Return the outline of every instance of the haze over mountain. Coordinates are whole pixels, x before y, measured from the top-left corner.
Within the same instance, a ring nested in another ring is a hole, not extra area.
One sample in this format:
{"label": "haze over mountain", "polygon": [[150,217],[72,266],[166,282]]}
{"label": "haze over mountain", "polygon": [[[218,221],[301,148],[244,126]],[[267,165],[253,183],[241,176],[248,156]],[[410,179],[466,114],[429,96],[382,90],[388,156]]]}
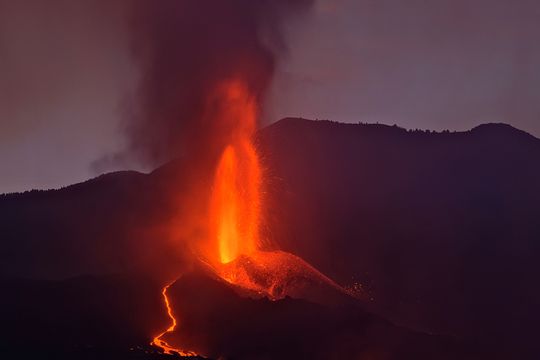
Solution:
{"label": "haze over mountain", "polygon": [[[372,300],[364,304],[365,308],[397,324],[426,333],[443,334],[496,352],[500,358],[511,355],[531,359],[539,354],[534,334],[540,317],[540,291],[535,285],[539,274],[540,202],[540,139],[505,124],[486,124],[465,132],[439,133],[406,130],[385,125],[347,124],[299,119],[285,119],[259,131],[258,144],[268,177],[265,234],[283,249],[298,255],[342,285],[360,283]],[[0,227],[1,231],[0,274],[9,282],[19,278],[59,280],[84,275],[122,274],[132,279],[143,273],[157,283],[170,279],[186,264],[190,255],[182,240],[187,234],[170,232],[177,220],[190,214],[179,211],[190,159],[179,159],[147,175],[133,172],[112,173],[59,190],[0,195]]]}

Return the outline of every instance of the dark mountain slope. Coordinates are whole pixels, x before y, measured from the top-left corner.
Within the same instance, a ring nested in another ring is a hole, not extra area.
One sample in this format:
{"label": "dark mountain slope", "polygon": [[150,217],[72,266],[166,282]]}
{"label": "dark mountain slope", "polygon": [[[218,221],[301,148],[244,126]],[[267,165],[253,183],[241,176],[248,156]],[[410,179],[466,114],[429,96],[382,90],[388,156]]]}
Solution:
{"label": "dark mountain slope", "polygon": [[184,167],[174,162],[149,175],[133,172],[121,172],[106,174],[85,182],[56,190],[42,191],[30,191],[25,193],[0,195],[0,240],[2,247],[0,254],[0,275],[45,279],[58,279],[87,274],[100,274],[142,272],[160,276],[164,273],[167,278],[171,274],[166,265],[175,266],[181,256],[177,252],[178,244],[171,243],[168,225],[178,214],[178,205],[184,186],[177,172]]}
{"label": "dark mountain slope", "polygon": [[288,118],[271,126],[261,134],[260,144],[268,168],[273,177],[268,189],[273,211],[269,216],[272,234],[286,249],[298,254],[343,283],[357,280],[372,287],[374,309],[403,324],[430,331],[469,336],[479,341],[497,341],[499,345],[524,348],[533,343],[532,335],[539,319],[540,290],[534,285],[540,273],[539,259],[540,255],[540,140],[507,125],[486,124],[467,132],[453,133],[409,132],[399,128],[379,125],[350,125]]}

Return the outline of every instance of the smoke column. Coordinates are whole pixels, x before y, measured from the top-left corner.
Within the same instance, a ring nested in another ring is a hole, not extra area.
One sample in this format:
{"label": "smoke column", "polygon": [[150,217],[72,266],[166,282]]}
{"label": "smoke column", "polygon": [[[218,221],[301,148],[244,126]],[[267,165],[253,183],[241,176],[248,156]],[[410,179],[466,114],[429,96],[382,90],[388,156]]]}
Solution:
{"label": "smoke column", "polygon": [[207,96],[214,90],[216,85],[231,79],[241,79],[259,105],[272,78],[276,65],[276,56],[286,50],[285,40],[282,31],[282,23],[312,7],[313,0],[171,0],[149,1],[137,0],[132,21],[134,55],[142,68],[143,73],[133,110],[125,124],[129,142],[129,151],[147,165],[154,166],[176,157],[188,154],[220,151],[224,144],[219,141],[227,131],[211,117]]}
{"label": "smoke column", "polygon": [[[209,216],[201,215],[210,239],[210,251],[201,251],[197,257],[219,252],[219,262],[230,263],[242,254],[255,252],[258,239],[260,184],[260,168],[252,140],[261,101],[271,81],[276,66],[275,55],[286,48],[279,27],[288,16],[310,7],[311,0],[265,0],[261,1],[245,0],[170,0],[153,3],[144,0],[137,4],[133,22],[135,38],[134,46],[135,54],[142,65],[143,75],[134,116],[126,126],[131,143],[130,152],[149,164],[155,164],[185,155],[194,166],[208,163],[207,159],[222,154],[211,198]],[[166,330],[154,338],[152,343],[167,353],[191,354],[169,340],[169,336],[175,332],[178,323],[167,295],[168,283],[162,292],[171,324]],[[191,189],[181,203],[196,203],[182,212],[193,215],[196,206],[206,208],[206,202]],[[200,222],[187,219],[182,220],[181,229],[196,228]],[[188,236],[189,243],[194,243],[194,237]]]}

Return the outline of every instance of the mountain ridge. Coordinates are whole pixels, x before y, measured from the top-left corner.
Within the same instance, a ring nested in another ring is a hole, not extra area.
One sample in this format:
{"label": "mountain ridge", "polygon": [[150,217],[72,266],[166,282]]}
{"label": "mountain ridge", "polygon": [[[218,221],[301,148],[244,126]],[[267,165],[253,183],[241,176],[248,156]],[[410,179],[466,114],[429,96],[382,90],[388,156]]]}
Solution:
{"label": "mountain ridge", "polygon": [[[533,334],[540,317],[540,290],[533,286],[540,273],[540,225],[537,220],[540,215],[540,140],[506,125],[483,125],[467,132],[441,133],[410,131],[387,125],[359,125],[286,118],[260,131],[256,141],[267,176],[264,236],[275,241],[281,249],[299,256],[342,285],[359,283],[371,293],[370,310],[400,325],[430,333],[450,334],[500,350],[501,354],[539,355]],[[170,280],[190,255],[184,247],[182,238],[165,230],[178,226],[178,219],[189,214],[189,208],[179,210],[189,171],[189,159],[185,158],[168,164],[149,174],[111,174],[80,186],[35,195],[0,196],[0,227],[1,231],[0,274],[13,277],[65,278],[83,274],[135,272]]]}
{"label": "mountain ridge", "polygon": [[[481,133],[493,135],[501,134],[507,136],[513,136],[518,135],[527,137],[538,141],[540,147],[540,139],[525,131],[506,123],[484,123],[476,126],[464,131],[453,131],[445,130],[441,131],[413,129],[404,128],[397,125],[392,125],[377,123],[351,123],[339,122],[331,120],[315,120],[298,117],[286,117],[264,127],[259,130],[259,134],[266,131],[270,131],[274,128],[284,126],[303,126],[307,125],[336,126],[341,126],[344,128],[355,128],[361,130],[372,130],[380,132],[385,131],[393,131],[401,133],[420,133],[430,135],[442,135],[446,136],[451,135],[476,134]],[[147,173],[134,170],[120,170],[103,173],[84,181],[55,188],[47,189],[30,189],[18,192],[0,193],[0,198],[17,196],[21,194],[61,190],[75,186],[105,179],[115,176],[126,176],[151,175],[152,173],[159,172],[166,168],[179,159],[176,159],[159,166]]]}

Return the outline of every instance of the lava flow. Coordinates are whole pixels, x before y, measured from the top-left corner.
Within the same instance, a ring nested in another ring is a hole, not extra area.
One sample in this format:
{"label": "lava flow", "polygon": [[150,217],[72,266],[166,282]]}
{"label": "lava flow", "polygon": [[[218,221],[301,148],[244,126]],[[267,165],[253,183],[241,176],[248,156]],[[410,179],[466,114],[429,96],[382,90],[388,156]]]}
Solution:
{"label": "lava flow", "polygon": [[175,353],[182,356],[194,356],[195,354],[191,352],[178,349],[170,345],[164,340],[162,338],[165,334],[173,332],[176,328],[177,324],[177,321],[173,314],[167,294],[168,289],[174,282],[166,285],[162,290],[162,294],[167,311],[167,313],[172,322],[170,326],[163,332],[154,338],[151,344],[157,346],[161,348],[165,354],[169,354],[171,355]]}

